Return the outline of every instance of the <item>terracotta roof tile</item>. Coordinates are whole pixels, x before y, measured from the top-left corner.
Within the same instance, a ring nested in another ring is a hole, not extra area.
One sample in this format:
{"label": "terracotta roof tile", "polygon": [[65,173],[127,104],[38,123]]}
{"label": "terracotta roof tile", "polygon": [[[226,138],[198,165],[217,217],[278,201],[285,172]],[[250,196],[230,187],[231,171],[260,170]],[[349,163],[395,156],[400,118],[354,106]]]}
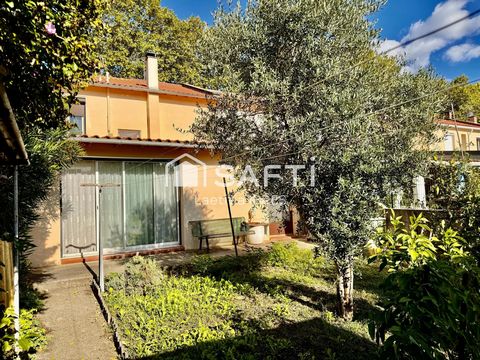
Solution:
{"label": "terracotta roof tile", "polygon": [[[204,98],[208,95],[214,94],[216,92],[186,84],[179,84],[164,82],[159,82],[159,87],[158,91],[161,93],[179,96],[185,96],[199,98]],[[142,79],[133,79],[109,77],[107,82],[107,76],[100,76],[92,82],[96,86],[109,86],[141,91],[149,91],[146,80]]]}
{"label": "terracotta roof tile", "polygon": [[455,125],[459,126],[475,128],[476,129],[480,129],[480,124],[476,123],[463,121],[446,119],[440,119],[442,120],[438,120],[438,123],[445,125],[455,126]]}

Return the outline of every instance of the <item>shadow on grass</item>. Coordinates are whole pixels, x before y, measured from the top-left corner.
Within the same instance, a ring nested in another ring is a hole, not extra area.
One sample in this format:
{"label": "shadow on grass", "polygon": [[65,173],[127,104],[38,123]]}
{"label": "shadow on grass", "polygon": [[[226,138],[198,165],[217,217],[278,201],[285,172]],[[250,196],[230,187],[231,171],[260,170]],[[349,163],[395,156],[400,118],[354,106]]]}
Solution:
{"label": "shadow on grass", "polygon": [[[228,256],[208,261],[204,264],[188,264],[182,267],[177,275],[188,276],[195,274],[209,276],[218,280],[223,279],[228,280],[237,286],[248,285],[263,293],[270,295],[281,294],[303,305],[318,311],[329,311],[336,314],[337,299],[334,284],[334,279],[330,270],[325,270],[325,276],[318,274],[319,282],[328,281],[332,286],[321,286],[307,285],[297,280],[263,276],[266,254],[262,252],[254,252],[240,257]],[[373,268],[367,267],[355,288],[373,292],[379,291],[378,287],[382,276],[375,276]],[[361,321],[369,319],[371,313],[378,310],[374,305],[362,298],[355,298],[355,313],[354,320]]]}
{"label": "shadow on grass", "polygon": [[379,268],[378,264],[368,265],[364,262],[359,262],[361,263],[356,264],[357,273],[355,279],[355,283],[354,285],[357,290],[364,290],[376,294],[380,296],[383,295],[381,285],[385,279],[387,275],[385,270],[381,272],[378,270]]}
{"label": "shadow on grass", "polygon": [[237,359],[348,359],[365,359],[372,360],[378,358],[376,345],[367,339],[347,330],[338,327],[327,322],[320,318],[316,318],[301,322],[281,325],[275,329],[261,330],[252,335],[240,336],[217,341],[209,341],[178,349],[174,351],[138,358],[143,359],[222,359],[228,358]]}

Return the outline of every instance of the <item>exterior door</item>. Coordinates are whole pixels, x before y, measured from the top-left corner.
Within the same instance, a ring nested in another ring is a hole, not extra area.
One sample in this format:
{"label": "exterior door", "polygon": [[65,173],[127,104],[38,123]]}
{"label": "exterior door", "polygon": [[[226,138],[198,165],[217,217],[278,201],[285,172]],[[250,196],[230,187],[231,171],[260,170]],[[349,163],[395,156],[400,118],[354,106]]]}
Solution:
{"label": "exterior door", "polygon": [[[179,229],[177,190],[173,185],[173,174],[166,173],[165,163],[144,161],[80,161],[62,174],[62,256],[73,256],[84,253],[95,253],[97,249],[97,218],[101,240],[105,250],[118,251],[135,249],[139,250],[179,244]],[[105,185],[99,192],[99,185]]]}
{"label": "exterior door", "polygon": [[62,256],[83,253],[93,252],[97,250],[95,209],[96,201],[96,189],[92,186],[81,186],[95,183],[95,161],[81,161],[62,173],[61,223],[62,229]]}
{"label": "exterior door", "polygon": [[116,161],[103,161],[97,162],[98,178],[98,183],[103,186],[101,194],[99,198],[100,235],[105,249],[120,249],[124,247],[124,238],[123,215],[122,209],[123,205],[122,182],[122,162]]}

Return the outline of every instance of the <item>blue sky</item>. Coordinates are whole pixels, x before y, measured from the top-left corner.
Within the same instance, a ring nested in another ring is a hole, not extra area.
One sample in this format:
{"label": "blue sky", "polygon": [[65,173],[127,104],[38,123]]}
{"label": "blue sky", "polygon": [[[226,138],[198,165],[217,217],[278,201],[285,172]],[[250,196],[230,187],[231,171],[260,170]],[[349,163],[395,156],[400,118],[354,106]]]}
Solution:
{"label": "blue sky", "polygon": [[[466,74],[471,79],[480,78],[480,16],[463,22],[423,40],[416,42],[409,46],[396,52],[405,56],[411,63],[410,68],[413,72],[420,67],[431,64],[439,74],[448,79],[452,79],[462,74]],[[374,16],[377,20],[377,27],[382,29],[382,36],[385,40],[381,49],[388,49],[396,45],[401,41],[423,34],[464,16],[469,12],[480,9],[480,0],[389,0],[386,6]],[[212,22],[211,14],[217,6],[217,0],[161,0],[162,5],[172,9],[181,18],[187,18],[192,15],[199,16],[208,23]]]}

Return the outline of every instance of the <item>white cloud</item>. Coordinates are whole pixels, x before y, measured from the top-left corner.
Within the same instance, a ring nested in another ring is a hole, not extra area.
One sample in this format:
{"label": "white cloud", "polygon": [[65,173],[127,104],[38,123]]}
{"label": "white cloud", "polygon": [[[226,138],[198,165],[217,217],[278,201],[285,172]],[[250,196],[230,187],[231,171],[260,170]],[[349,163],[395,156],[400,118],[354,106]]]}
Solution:
{"label": "white cloud", "polygon": [[[430,57],[432,53],[436,52],[465,37],[470,36],[480,31],[480,15],[460,22],[446,29],[427,37],[414,42],[400,49],[390,52],[389,55],[397,56],[402,54],[409,63],[408,70],[415,71],[430,64]],[[408,33],[400,42],[393,40],[385,40],[381,45],[381,51],[388,50],[394,46],[432,31],[468,15],[470,13],[464,8],[470,0],[448,0],[437,5],[431,15],[425,20],[420,20],[411,25]]]}
{"label": "white cloud", "polygon": [[476,45],[467,43],[461,45],[457,45],[449,48],[446,52],[444,57],[448,60],[455,62],[466,62],[476,58],[480,57],[480,45]]}

